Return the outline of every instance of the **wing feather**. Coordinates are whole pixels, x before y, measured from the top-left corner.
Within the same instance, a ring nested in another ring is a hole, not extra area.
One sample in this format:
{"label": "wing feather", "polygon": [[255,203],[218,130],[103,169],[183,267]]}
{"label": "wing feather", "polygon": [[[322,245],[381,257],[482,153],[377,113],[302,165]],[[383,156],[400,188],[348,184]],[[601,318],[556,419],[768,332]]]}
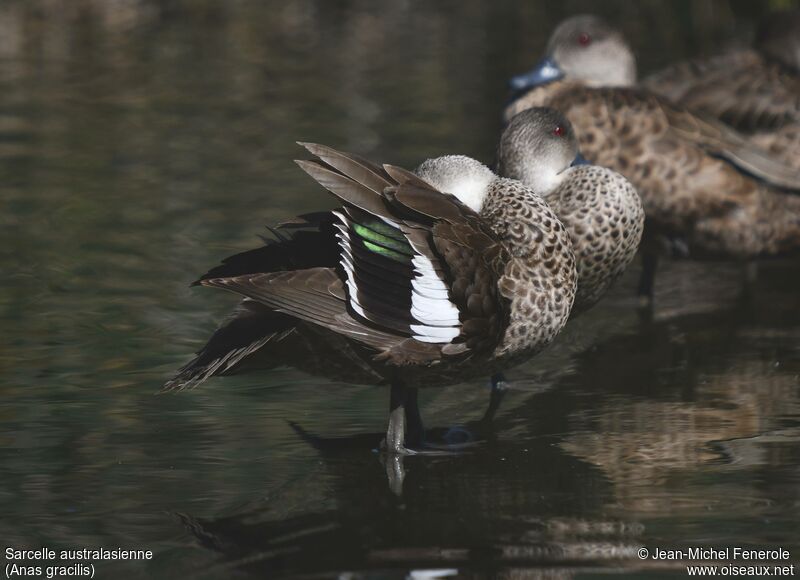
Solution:
{"label": "wing feather", "polygon": [[493,235],[476,213],[452,196],[438,191],[414,174],[394,166],[379,166],[362,158],[321,145],[301,143],[317,160],[296,161],[301,168],[342,202],[342,209],[326,214],[306,214],[279,226],[294,232],[275,242],[284,246],[307,228],[326,228],[327,245],[335,244],[336,262],[296,269],[276,268],[264,271],[212,270],[200,280],[203,285],[227,289],[274,310],[333,331],[377,350],[379,358],[390,364],[414,364],[443,356],[468,356],[477,351],[492,352],[503,332],[497,322],[507,316],[508,302],[496,289],[508,254],[502,242]]}

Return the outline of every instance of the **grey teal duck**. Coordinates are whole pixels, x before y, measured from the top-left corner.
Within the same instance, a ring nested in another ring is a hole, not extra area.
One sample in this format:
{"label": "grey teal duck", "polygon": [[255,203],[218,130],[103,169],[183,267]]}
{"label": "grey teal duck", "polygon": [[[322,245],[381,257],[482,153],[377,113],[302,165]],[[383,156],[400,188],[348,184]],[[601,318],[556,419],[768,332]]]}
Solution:
{"label": "grey teal duck", "polygon": [[644,212],[641,200],[632,184],[616,171],[582,162],[575,133],[570,122],[560,113],[552,109],[533,107],[514,116],[503,131],[497,151],[497,173],[520,181],[541,195],[567,228],[577,260],[578,286],[572,316],[587,310],[599,300],[635,257],[644,228]]}
{"label": "grey teal duck", "polygon": [[505,110],[505,119],[534,106],[552,106],[565,114],[573,125],[583,154],[594,163],[620,172],[633,183],[641,197],[648,221],[643,244],[645,263],[639,293],[651,299],[657,252],[654,240],[665,239],[685,253],[696,256],[709,255],[747,259],[800,249],[800,197],[775,190],[768,185],[800,190],[800,174],[773,159],[734,130],[713,119],[701,116],[635,85],[636,77],[635,58],[621,34],[597,17],[585,15],[570,18],[558,26],[549,40],[546,58],[531,71],[510,81],[517,95]]}
{"label": "grey teal duck", "polygon": [[800,11],[773,13],[761,26],[753,48],[734,50],[706,59],[699,59],[678,63],[642,80],[642,86],[688,108],[714,116],[745,134],[780,160],[800,171]]}
{"label": "grey teal duck", "polygon": [[322,374],[336,373],[391,385],[389,425],[386,436],[387,451],[397,454],[409,453],[408,445],[421,441],[422,423],[413,411],[406,438],[406,408],[416,409],[417,387],[451,384],[524,361],[552,342],[569,317],[576,290],[577,272],[569,234],[541,196],[517,181],[499,177],[477,161],[463,156],[448,156],[423,163],[419,176],[392,165],[379,166],[361,158],[320,145],[304,144],[317,159],[297,163],[342,204],[336,211],[305,215],[275,229],[275,237],[260,248],[232,256],[200,278],[196,284],[229,290],[244,299],[234,313],[165,388],[178,389],[195,386],[209,377],[286,364]]}

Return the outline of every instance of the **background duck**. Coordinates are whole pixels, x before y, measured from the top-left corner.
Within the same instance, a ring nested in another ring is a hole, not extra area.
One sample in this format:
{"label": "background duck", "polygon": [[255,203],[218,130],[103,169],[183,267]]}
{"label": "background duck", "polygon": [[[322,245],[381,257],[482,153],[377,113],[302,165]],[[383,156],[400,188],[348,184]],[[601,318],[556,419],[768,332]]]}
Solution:
{"label": "background duck", "polygon": [[544,197],[569,232],[577,263],[578,285],[572,316],[581,313],[597,303],[633,259],[638,249],[644,225],[644,212],[641,200],[632,184],[620,174],[608,168],[588,164],[580,154],[574,129],[566,117],[554,109],[535,107],[521,112],[512,118],[502,133],[497,152],[497,172],[501,175],[519,180]]}
{"label": "background duck", "polygon": [[[186,388],[210,376],[246,371],[248,359],[270,360],[270,351],[286,339],[311,333],[347,347],[331,351],[332,355],[391,384],[390,417],[385,444],[391,453],[406,454],[405,407],[415,410],[417,387],[453,383],[489,370],[517,363],[537,353],[553,340],[568,319],[575,295],[577,276],[573,251],[566,229],[539,195],[515,180],[500,178],[476,160],[461,156],[449,156],[428,161],[420,169],[420,177],[394,166],[379,167],[363,159],[310,143],[306,147],[318,160],[297,163],[342,202],[340,210],[301,218],[297,224],[311,227],[311,233],[280,237],[265,247],[234,256],[202,277],[198,284],[226,289],[244,297],[244,302],[166,388]],[[288,360],[307,370],[305,348]],[[318,246],[318,264],[304,245],[310,240]],[[410,430],[418,441],[423,427],[417,417]],[[292,256],[281,264],[271,258],[275,253]],[[456,191],[466,203],[441,191]],[[236,332],[236,326],[247,326],[249,333]],[[272,358],[274,366],[288,361]],[[336,263],[324,265],[333,255]]]}
{"label": "background duck", "polygon": [[800,174],[774,160],[735,131],[718,122],[694,114],[645,89],[634,87],[636,79],[635,58],[621,34],[596,16],[585,15],[568,18],[557,27],[549,40],[546,58],[531,71],[510,81],[517,97],[505,110],[506,119],[533,106],[552,106],[563,112],[574,126],[582,151],[591,162],[617,170],[632,182],[641,196],[648,221],[648,245],[639,293],[651,298],[656,255],[652,240],[659,233],[692,255],[718,255],[745,259],[795,250],[800,246],[800,198],[769,189],[767,182],[779,187],[800,189]]}
{"label": "background duck", "polygon": [[642,86],[688,108],[714,116],[742,132],[783,162],[800,170],[800,11],[774,13],[763,22],[752,48],[733,50],[710,58],[678,63],[644,79]]}

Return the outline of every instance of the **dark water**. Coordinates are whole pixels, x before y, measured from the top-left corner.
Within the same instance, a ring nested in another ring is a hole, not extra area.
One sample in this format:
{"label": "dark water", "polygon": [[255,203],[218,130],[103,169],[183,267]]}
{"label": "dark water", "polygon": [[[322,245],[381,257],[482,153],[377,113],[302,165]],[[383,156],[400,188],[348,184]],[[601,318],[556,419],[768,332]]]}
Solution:
{"label": "dark water", "polygon": [[[563,578],[629,574],[686,577],[680,563],[638,560],[640,546],[785,547],[796,563],[800,550],[800,275],[797,260],[766,263],[748,297],[743,294],[737,264],[668,262],[658,281],[655,319],[640,323],[634,308],[635,267],[598,308],[573,323],[547,353],[508,374],[513,383],[488,442],[461,456],[407,459],[401,469],[372,452],[385,425],[386,390],[327,382],[292,369],[213,381],[192,392],[157,397],[159,386],[202,342],[235,301],[224,293],[188,287],[188,282],[227,255],[254,246],[265,224],[332,203],[290,160],[302,154],[294,140],[313,140],[407,167],[439,153],[466,153],[491,162],[507,77],[533,63],[554,24],[569,13],[601,9],[629,33],[645,72],[676,58],[712,51],[732,39],[746,39],[767,2],[527,2],[166,2],[79,0],[74,2],[8,1],[0,4],[0,390],[0,546],[151,549],[156,555],[148,562],[96,562],[98,578],[132,578],[321,576],[403,578],[414,570],[448,570],[463,577]],[[429,426],[444,427],[479,418],[489,395],[483,377],[473,383],[423,393],[422,408]]]}

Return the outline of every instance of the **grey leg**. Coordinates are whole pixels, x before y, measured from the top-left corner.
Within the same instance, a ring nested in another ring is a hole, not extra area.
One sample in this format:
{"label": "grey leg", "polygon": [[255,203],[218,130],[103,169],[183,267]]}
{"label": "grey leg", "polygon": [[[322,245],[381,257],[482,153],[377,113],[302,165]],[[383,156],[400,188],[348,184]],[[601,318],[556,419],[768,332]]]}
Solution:
{"label": "grey leg", "polygon": [[501,373],[496,373],[491,378],[491,389],[489,406],[481,420],[482,423],[489,423],[493,421],[497,411],[507,391],[507,382],[504,375]]}
{"label": "grey leg", "polygon": [[[410,399],[412,403],[412,415],[414,414],[413,409],[416,405],[416,389],[410,389],[398,381],[392,383],[390,395],[390,405],[389,422],[386,435],[385,444],[385,448],[388,454],[393,455],[410,455],[417,452],[408,449],[405,444],[406,436],[406,409]],[[421,419],[418,425],[413,428],[421,428]],[[418,416],[418,409],[416,413]]]}
{"label": "grey leg", "polygon": [[654,286],[658,260],[658,253],[645,248],[642,253],[642,271],[640,277],[638,291],[638,295],[641,307],[646,308],[652,308],[654,295]]}
{"label": "grey leg", "polygon": [[743,306],[752,306],[755,302],[759,263],[754,259],[743,261],[742,268],[742,288],[740,297],[740,301]]}
{"label": "grey leg", "polygon": [[756,283],[758,279],[758,275],[759,265],[758,261],[754,259],[746,260],[743,267],[743,278],[744,284],[748,285],[752,285]]}
{"label": "grey leg", "polygon": [[458,447],[465,449],[480,442],[488,440],[494,436],[494,427],[493,422],[496,414],[508,389],[508,384],[503,373],[497,373],[491,376],[490,383],[491,388],[489,406],[480,420],[471,422],[464,426],[458,426],[452,427],[446,431],[442,438],[452,449]]}
{"label": "grey leg", "polygon": [[405,435],[405,411],[406,387],[398,383],[392,383],[390,395],[390,405],[389,422],[386,437],[386,448],[388,453],[402,453],[404,449]]}
{"label": "grey leg", "polygon": [[745,260],[743,264],[742,279],[743,289],[743,293],[748,296],[754,294],[756,285],[758,280],[759,263],[756,259]]}
{"label": "grey leg", "polygon": [[406,446],[413,449],[422,449],[425,444],[425,438],[424,427],[418,404],[418,388],[406,388],[407,393],[405,403],[405,415],[407,428],[406,435]]}

